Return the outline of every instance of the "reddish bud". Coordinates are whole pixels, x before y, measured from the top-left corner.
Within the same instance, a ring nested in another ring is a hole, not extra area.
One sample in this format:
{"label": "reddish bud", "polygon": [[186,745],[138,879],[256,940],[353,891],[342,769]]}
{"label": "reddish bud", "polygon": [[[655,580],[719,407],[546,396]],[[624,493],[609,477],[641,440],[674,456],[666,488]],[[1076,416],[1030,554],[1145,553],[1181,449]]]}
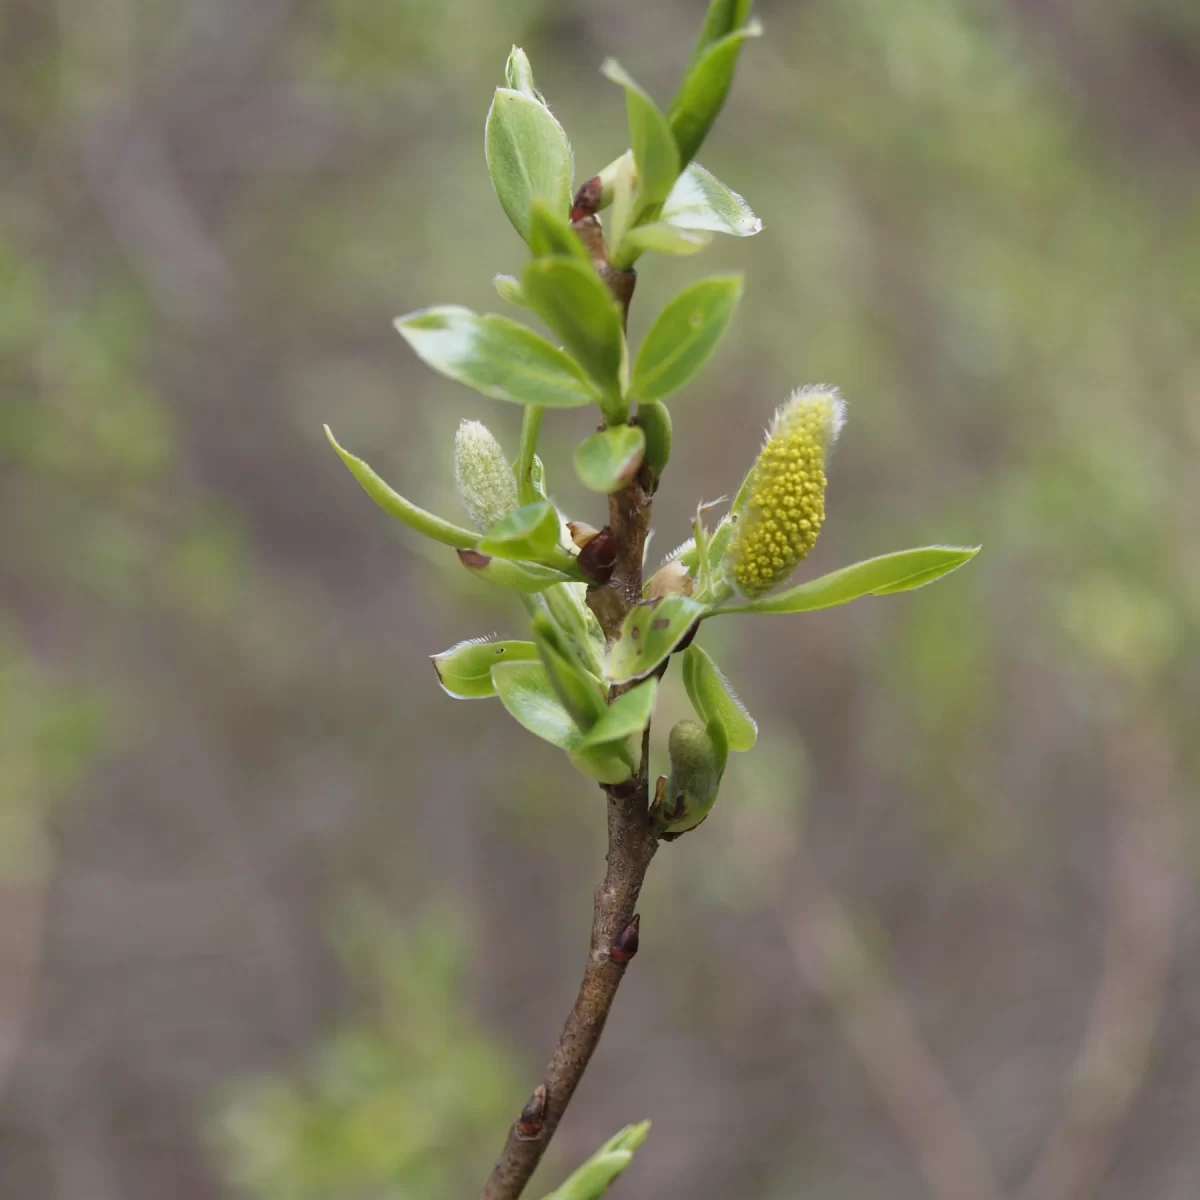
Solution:
{"label": "reddish bud", "polygon": [[593,215],[599,210],[602,194],[602,182],[599,176],[594,176],[582,184],[576,194],[571,213],[571,221],[577,221],[584,217]]}
{"label": "reddish bud", "polygon": [[545,1120],[548,1102],[548,1090],[545,1084],[539,1084],[523,1109],[515,1124],[516,1139],[525,1141],[534,1140],[541,1134]]}
{"label": "reddish bud", "polygon": [[609,953],[610,960],[618,965],[625,966],[636,954],[639,947],[640,915],[636,913],[630,922],[616,940],[612,946]]}
{"label": "reddish bud", "polygon": [[580,570],[596,583],[606,583],[612,575],[616,563],[617,553],[616,539],[611,530],[606,526],[585,542],[580,551],[577,561]]}

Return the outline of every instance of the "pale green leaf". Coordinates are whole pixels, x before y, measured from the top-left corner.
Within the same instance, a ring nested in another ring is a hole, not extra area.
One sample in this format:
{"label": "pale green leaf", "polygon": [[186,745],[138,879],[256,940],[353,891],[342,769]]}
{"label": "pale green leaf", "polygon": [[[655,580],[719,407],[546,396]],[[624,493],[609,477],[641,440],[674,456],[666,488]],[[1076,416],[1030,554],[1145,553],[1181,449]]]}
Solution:
{"label": "pale green leaf", "polygon": [[396,328],[422,360],[441,373],[490,397],[522,404],[534,404],[549,407],[577,407],[596,402],[599,394],[578,362],[533,331],[505,317],[494,315],[480,316],[461,306],[440,306],[415,312],[395,320]]}
{"label": "pale green leaf", "polygon": [[751,750],[757,741],[757,725],[715,664],[703,649],[694,643],[684,650],[682,675],[685,688],[696,712],[706,724],[717,723],[722,725],[730,750],[742,752]]}
{"label": "pale green leaf", "polygon": [[627,682],[643,678],[653,672],[673,651],[707,610],[705,605],[681,595],[670,595],[655,603],[641,604],[634,607],[624,621],[618,638],[610,648],[606,665],[605,678],[614,683]]}
{"label": "pale green leaf", "polygon": [[627,409],[621,398],[621,377],[624,354],[624,334],[621,314],[608,289],[590,265],[558,257],[533,260],[526,268],[523,281],[525,295],[534,309],[557,335],[603,392],[601,404],[609,421],[616,423],[624,419]]}
{"label": "pale green leaf", "polygon": [[716,232],[736,236],[751,236],[761,231],[764,225],[742,197],[697,163],[692,162],[680,176],[665,203],[660,218],[661,222],[680,229],[696,232]]}
{"label": "pale green leaf", "polygon": [[365,491],[384,511],[397,518],[423,536],[456,548],[474,547],[478,539],[478,534],[455,525],[414,505],[397,493],[376,474],[367,463],[341,448],[327,424],[324,428],[327,439]]}
{"label": "pale green leaf", "polygon": [[608,494],[619,490],[634,477],[643,460],[645,445],[645,436],[640,426],[618,425],[601,430],[585,439],[575,450],[574,462],[578,478],[591,490]]}
{"label": "pale green leaf", "polygon": [[761,26],[755,21],[709,45],[689,68],[668,114],[682,163],[686,164],[695,156],[722,107],[731,85],[742,43],[746,38],[761,36]]}
{"label": "pale green leaf", "polygon": [[960,567],[978,553],[979,547],[930,546],[892,553],[863,561],[801,584],[775,595],[763,597],[745,604],[718,609],[717,612],[790,613],[811,611],[844,604],[864,596],[885,595],[921,587]]}
{"label": "pale green leaf", "polygon": [[614,700],[586,734],[583,741],[583,746],[596,746],[641,734],[649,722],[653,712],[658,685],[658,679],[650,678]]}
{"label": "pale green leaf", "polygon": [[571,202],[571,152],[565,132],[549,110],[539,99],[517,90],[501,87],[496,93],[486,121],[485,148],[490,175],[502,207],[519,234],[528,241],[531,208],[535,200],[541,200],[554,212],[568,213]]}
{"label": "pale green leaf", "polygon": [[538,656],[535,643],[523,641],[493,641],[486,639],[472,639],[460,643],[431,658],[441,686],[450,696],[460,699],[472,699],[492,697],[496,694],[491,675],[491,667],[501,661],[536,661]]}
{"label": "pale green leaf", "polygon": [[536,88],[531,65],[527,55],[523,49],[514,45],[505,66],[505,79],[509,88],[542,102],[542,98]]}
{"label": "pale green leaf", "polygon": [[640,400],[657,400],[682,387],[711,357],[727,328],[742,291],[742,275],[715,276],[699,282],[686,289],[669,302],[655,320],[640,348],[633,370],[631,393]]}

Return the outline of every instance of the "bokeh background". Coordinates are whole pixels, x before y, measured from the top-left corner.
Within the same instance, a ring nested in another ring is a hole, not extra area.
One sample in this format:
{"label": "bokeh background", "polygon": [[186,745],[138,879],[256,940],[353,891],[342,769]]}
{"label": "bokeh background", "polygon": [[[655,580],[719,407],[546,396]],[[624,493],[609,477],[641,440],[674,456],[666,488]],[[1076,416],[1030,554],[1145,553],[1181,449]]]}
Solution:
{"label": "bokeh background", "polygon": [[[468,636],[521,629],[519,606],[464,576],[450,552],[423,552],[367,500],[322,439],[322,421],[414,500],[458,519],[449,460],[457,420],[482,417],[514,450],[518,416],[423,369],[390,328],[392,315],[440,301],[501,310],[489,279],[523,260],[485,174],[482,123],[512,41],[525,46],[586,176],[625,148],[623,98],[596,71],[611,52],[665,103],[688,56],[703,4],[622,0],[3,0],[0,24],[0,1190],[3,1200],[429,1200],[474,1195],[554,1041],[577,984],[603,848],[602,795],[490,703],[455,704],[439,692],[425,656]],[[530,1195],[539,1196],[624,1122],[651,1117],[654,1131],[614,1193],[631,1200],[1188,1198],[1200,1194],[1200,929],[1195,910],[1200,756],[1200,11],[1194,0],[759,0],[768,36],[748,46],[731,100],[701,158],[765,219],[759,238],[721,241],[700,259],[645,258],[630,324],[635,338],[672,291],[706,271],[745,267],[747,296],[714,365],[674,403],[678,445],[656,509],[657,551],[682,541],[693,505],[736,487],[773,408],[799,382],[835,381],[851,401],[814,571],[913,543],[983,542],[974,564],[927,591],[802,617],[715,622],[703,636],[761,722],[760,748],[733,761],[717,811],[701,831],[661,851],[643,897],[643,941],[601,1048]],[[576,411],[548,419],[545,447],[554,495],[579,519],[602,516],[566,464],[591,418]],[[661,728],[684,702],[668,690]]]}

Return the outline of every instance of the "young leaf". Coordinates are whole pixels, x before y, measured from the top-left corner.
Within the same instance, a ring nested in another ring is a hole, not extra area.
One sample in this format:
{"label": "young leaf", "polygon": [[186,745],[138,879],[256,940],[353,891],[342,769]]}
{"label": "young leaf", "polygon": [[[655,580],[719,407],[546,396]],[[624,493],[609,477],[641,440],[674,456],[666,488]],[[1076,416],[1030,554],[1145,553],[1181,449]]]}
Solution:
{"label": "young leaf", "polygon": [[743,752],[751,750],[757,741],[757,725],[706,652],[694,643],[683,652],[683,680],[685,688],[696,712],[706,724],[719,723],[726,734],[729,750]]}
{"label": "young leaf", "polygon": [[741,237],[752,236],[762,230],[763,224],[742,197],[697,163],[692,162],[680,176],[663,206],[659,221],[682,230],[717,232]]}
{"label": "young leaf", "polygon": [[582,748],[568,752],[568,759],[574,767],[587,777],[603,784],[616,784],[628,780],[633,774],[633,755],[628,747],[618,743],[609,743],[601,746]]}
{"label": "young leaf", "polygon": [[582,583],[548,588],[540,597],[547,610],[586,668],[598,676],[602,670],[606,646],[603,632],[595,616],[585,603],[586,587]]}
{"label": "young leaf", "polygon": [[574,462],[578,478],[591,490],[607,494],[617,491],[632,479],[643,461],[646,437],[640,427],[628,425],[617,425],[609,427],[589,436],[575,449]]}
{"label": "young leaf", "polygon": [[576,581],[575,576],[534,562],[516,561],[480,553],[473,549],[458,549],[459,561],[471,572],[503,588],[525,594],[538,593],[556,584]]}
{"label": "young leaf", "polygon": [[590,266],[588,254],[581,240],[572,230],[566,221],[542,202],[535,200],[531,208],[529,245],[535,257],[550,257],[559,256],[577,260]]}
{"label": "young leaf", "polygon": [[628,150],[614,162],[611,171],[612,206],[604,229],[611,250],[622,246],[633,223],[637,172],[632,150]]}
{"label": "young leaf", "polygon": [[565,132],[546,106],[536,98],[518,90],[498,88],[488,115],[485,132],[485,151],[491,178],[502,207],[519,234],[528,241],[531,208],[535,200],[542,200],[555,212],[568,213],[571,201],[571,152]]}
{"label": "young leaf", "polygon": [[585,736],[582,745],[586,747],[597,746],[641,734],[650,720],[653,711],[659,680],[650,678],[619,697],[611,703]]}
{"label": "young leaf", "polygon": [[693,829],[705,820],[716,801],[728,754],[728,746],[723,727],[714,721],[705,726],[685,718],[672,728],[668,741],[670,772],[659,804],[652,811],[652,815],[666,833],[677,835]]}
{"label": "young leaf", "polygon": [[751,6],[751,0],[712,0],[707,11],[704,25],[688,66],[689,71],[710,46],[741,27],[745,22]]}
{"label": "young leaf", "polygon": [[529,263],[524,274],[524,292],[534,309],[558,336],[603,392],[601,406],[610,422],[619,423],[625,419],[627,407],[621,397],[621,377],[624,354],[624,335],[620,313],[607,288],[590,265],[562,258],[542,258]]}
{"label": "young leaf", "polygon": [[647,1121],[626,1127],[606,1143],[552,1193],[543,1200],[599,1200],[632,1159],[633,1152],[643,1143],[651,1124]]}
{"label": "young leaf", "polygon": [[717,612],[790,613],[812,611],[844,604],[863,596],[891,594],[920,587],[956,569],[974,557],[980,547],[931,546],[892,553],[860,562],[791,588],[781,593],[762,597],[746,604],[722,608]]}
{"label": "young leaf", "polygon": [[447,694],[457,699],[472,699],[492,697],[496,694],[491,675],[491,667],[501,661],[536,661],[538,656],[535,643],[522,641],[490,641],[486,639],[471,639],[431,657],[440,684]]}
{"label": "young leaf", "polygon": [[560,702],[541,662],[499,662],[492,667],[492,678],[496,693],[507,711],[526,730],[562,749],[577,749],[582,738],[570,715]]}
{"label": "young leaf", "polygon": [[505,274],[499,274],[493,277],[494,287],[501,298],[517,306],[524,308],[530,308],[525,296],[520,281],[513,276]]}
{"label": "young leaf", "polygon": [[668,595],[656,604],[640,604],[634,607],[625,620],[617,640],[610,648],[604,677],[610,682],[619,683],[641,679],[653,672],[671,653],[707,611],[704,605],[682,595]]}
{"label": "young leaf", "polygon": [[641,401],[637,411],[637,423],[645,438],[645,451],[644,460],[656,477],[662,473],[669,460],[673,438],[672,422],[669,411],[663,403],[656,401]]}
{"label": "young leaf", "polygon": [[573,764],[590,777],[606,783],[617,783],[629,778],[633,772],[632,754],[629,748],[614,742],[597,747],[583,747],[581,734],[567,711],[560,702],[541,662],[501,662],[494,666],[492,672],[493,686],[507,712],[524,728],[538,737],[568,752]]}
{"label": "young leaf", "polygon": [[327,439],[365,491],[384,511],[397,518],[422,535],[447,545],[459,548],[473,547],[478,539],[478,534],[455,525],[412,504],[393,490],[363,461],[342,448],[335,439],[327,424],[324,428]]}
{"label": "young leaf", "polygon": [[526,327],[499,315],[480,316],[461,306],[440,306],[415,312],[395,320],[396,328],[422,360],[441,373],[490,397],[522,404],[534,404],[550,407],[580,407],[597,401],[598,393],[578,362]]}
{"label": "young leaf", "polygon": [[586,734],[607,711],[607,699],[606,690],[597,678],[588,672],[566,638],[545,611],[535,611],[532,620],[533,633],[538,652],[554,691],[580,731]]}
{"label": "young leaf", "polygon": [[652,251],[678,256],[686,256],[699,252],[711,243],[712,238],[709,232],[684,229],[662,221],[634,228],[625,236],[622,245],[637,254]]}
{"label": "young leaf", "polygon": [[544,103],[535,85],[531,64],[524,50],[514,45],[505,66],[505,79],[509,88]]}
{"label": "young leaf", "polygon": [[727,327],[742,291],[742,275],[714,276],[691,286],[672,299],[657,317],[642,343],[634,366],[631,391],[639,400],[657,400],[680,388],[700,369],[713,353]]}
{"label": "young leaf", "polygon": [[480,553],[511,559],[521,559],[552,564],[563,559],[565,553],[560,546],[561,519],[553,505],[544,500],[537,500],[515,510],[488,528],[476,547]]}
{"label": "young leaf", "polygon": [[731,85],[742,43],[746,38],[761,36],[761,26],[756,22],[752,22],[708,46],[688,70],[668,114],[682,163],[686,164],[695,156],[724,103]]}
{"label": "young leaf", "polygon": [[638,183],[635,222],[646,215],[655,216],[670,192],[681,170],[681,165],[671,126],[651,98],[624,70],[615,60],[610,58],[602,65],[601,72],[607,78],[625,89],[631,143],[637,170]]}

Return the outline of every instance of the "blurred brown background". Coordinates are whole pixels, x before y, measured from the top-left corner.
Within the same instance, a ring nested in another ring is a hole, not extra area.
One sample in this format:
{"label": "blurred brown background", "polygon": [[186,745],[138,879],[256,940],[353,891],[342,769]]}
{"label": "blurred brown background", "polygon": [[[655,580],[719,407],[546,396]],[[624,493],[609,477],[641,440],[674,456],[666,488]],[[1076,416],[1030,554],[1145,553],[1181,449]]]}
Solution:
{"label": "blurred brown background", "polygon": [[[519,605],[466,579],[449,553],[421,554],[362,494],[321,437],[322,421],[416,501],[458,520],[449,451],[458,419],[481,417],[514,449],[518,410],[486,401],[424,369],[389,327],[393,314],[444,301],[501,310],[489,278],[519,266],[524,250],[494,200],[482,155],[483,120],[511,43],[523,44],[587,176],[625,148],[623,99],[596,71],[611,52],[664,103],[690,51],[702,3],[562,0],[5,0],[0,12],[0,1189],[2,1200],[421,1200],[473,1195],[551,1047],[576,986],[603,846],[602,795],[490,703],[456,704],[439,692],[425,656],[472,634],[520,631]],[[720,806],[702,830],[659,853],[643,901],[643,944],[596,1059],[530,1196],[540,1196],[622,1123],[649,1116],[654,1131],[613,1194],[632,1200],[1195,1198],[1200,1186],[1200,931],[1195,911],[1200,705],[1200,13],[1193,0],[759,0],[768,36],[746,48],[733,96],[701,160],[752,203],[766,231],[687,260],[643,259],[632,336],[673,292],[703,272],[745,266],[748,295],[713,367],[673,404],[678,444],[656,511],[657,553],[682,540],[693,505],[736,488],[773,407],[799,382],[835,381],[851,401],[813,571],[914,543],[983,542],[977,561],[930,590],[804,617],[718,622],[703,635],[761,723],[760,748],[732,763]],[[553,493],[578,518],[602,515],[573,479],[567,456],[592,418],[573,412],[548,419],[545,450]]]}

